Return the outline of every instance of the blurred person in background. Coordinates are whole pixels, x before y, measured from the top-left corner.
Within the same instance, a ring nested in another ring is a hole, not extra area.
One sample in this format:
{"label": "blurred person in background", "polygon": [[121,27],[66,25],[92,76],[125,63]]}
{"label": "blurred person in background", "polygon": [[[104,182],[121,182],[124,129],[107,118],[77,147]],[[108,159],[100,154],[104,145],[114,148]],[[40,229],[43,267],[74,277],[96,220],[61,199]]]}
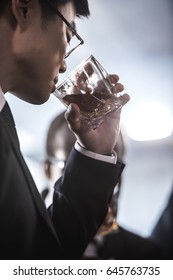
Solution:
{"label": "blurred person in background", "polygon": [[[125,165],[118,162],[113,149],[118,138],[121,110],[111,113],[98,129],[93,130],[81,120],[79,107],[74,104],[70,104],[66,113],[66,117],[69,126],[76,136],[77,141],[67,161],[64,175],[56,182],[53,198],[53,202],[47,210],[20,151],[20,146],[16,131],[13,117],[5,97],[6,91],[29,103],[39,105],[47,101],[54,90],[60,74],[66,71],[67,65],[65,60],[79,45],[83,44],[83,40],[76,31],[75,17],[87,17],[90,13],[87,0],[0,0],[0,7],[0,133],[0,222],[1,226],[0,235],[1,244],[0,259],[76,259],[80,258],[87,245],[96,233],[105,218],[114,187],[117,183]],[[123,86],[118,82],[119,77],[115,75],[109,75],[110,80],[117,92],[122,92]],[[80,43],[67,52],[67,47],[75,35]],[[128,102],[129,98],[127,94],[123,95],[124,103]]]}
{"label": "blurred person in background", "polygon": [[43,164],[43,168],[47,179],[46,182],[47,184],[41,194],[42,197],[45,202],[47,207],[52,203],[54,187],[54,185],[58,178],[62,176],[65,166],[68,157],[74,146],[76,139],[72,132],[69,128],[67,123],[65,119],[65,111],[64,111],[54,118],[49,127],[46,138],[45,151],[45,158]]}

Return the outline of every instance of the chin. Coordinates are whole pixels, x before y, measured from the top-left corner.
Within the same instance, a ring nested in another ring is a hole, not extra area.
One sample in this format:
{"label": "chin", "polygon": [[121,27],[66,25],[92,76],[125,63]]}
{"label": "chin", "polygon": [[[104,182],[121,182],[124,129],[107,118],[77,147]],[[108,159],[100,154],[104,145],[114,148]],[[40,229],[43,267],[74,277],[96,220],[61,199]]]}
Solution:
{"label": "chin", "polygon": [[25,89],[25,92],[19,92],[21,93],[17,92],[18,93],[14,92],[10,92],[14,95],[20,99],[28,103],[35,105],[40,105],[44,103],[49,99],[50,95],[51,92],[49,91],[41,90],[37,91],[33,89],[31,91],[31,88],[29,92],[28,93]]}
{"label": "chin", "polygon": [[46,103],[44,102],[48,101],[48,100],[50,96],[50,92],[49,94],[45,94],[39,95],[41,94],[34,96],[32,97],[34,98],[29,98],[28,102],[36,105],[40,105]]}

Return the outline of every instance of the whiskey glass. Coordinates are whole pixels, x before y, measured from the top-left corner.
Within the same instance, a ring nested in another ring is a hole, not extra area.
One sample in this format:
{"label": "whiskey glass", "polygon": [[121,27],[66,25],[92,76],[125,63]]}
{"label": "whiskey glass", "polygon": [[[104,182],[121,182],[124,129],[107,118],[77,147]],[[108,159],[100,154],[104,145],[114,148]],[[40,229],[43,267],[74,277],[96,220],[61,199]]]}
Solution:
{"label": "whiskey glass", "polygon": [[72,103],[77,104],[80,108],[82,120],[86,121],[89,126],[93,129],[96,129],[103,122],[110,112],[121,109],[124,104],[124,101],[120,94],[116,94],[115,85],[110,81],[108,73],[93,55],[91,55],[86,59],[74,70],[70,73],[68,77],[63,80],[57,87],[54,92],[54,95],[67,107]]}

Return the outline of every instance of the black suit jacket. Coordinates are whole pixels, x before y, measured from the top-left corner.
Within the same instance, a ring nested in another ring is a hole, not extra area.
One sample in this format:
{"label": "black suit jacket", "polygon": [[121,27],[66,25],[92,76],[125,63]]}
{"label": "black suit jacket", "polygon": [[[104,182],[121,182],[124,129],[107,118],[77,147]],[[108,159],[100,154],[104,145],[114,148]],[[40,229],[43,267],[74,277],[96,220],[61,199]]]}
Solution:
{"label": "black suit jacket", "polygon": [[47,211],[23,158],[16,138],[0,114],[0,243],[0,259],[79,259],[88,242],[92,239],[106,214],[108,204],[113,190],[125,165],[118,163],[115,165],[95,160],[87,157],[74,150],[72,152],[68,160],[64,175],[56,184],[53,205]]}
{"label": "black suit jacket", "polygon": [[98,248],[98,256],[103,259],[156,259],[173,260],[173,191],[166,207],[161,215],[159,220],[154,228],[153,232],[149,238],[143,238],[120,227],[118,231],[109,235],[105,236],[102,241],[102,244]]}
{"label": "black suit jacket", "polygon": [[167,205],[161,216],[152,233],[152,238],[153,238],[160,244],[163,254],[163,258],[165,259],[169,259],[173,260],[173,192],[172,192]]}
{"label": "black suit jacket", "polygon": [[158,243],[154,240],[152,240],[147,238],[143,238],[133,233],[126,230],[119,226],[119,230],[117,232],[109,234],[104,236],[101,244],[99,244],[98,251],[97,255],[98,253],[99,258],[104,259],[111,259],[132,260],[152,260],[163,259],[163,254],[161,249]]}

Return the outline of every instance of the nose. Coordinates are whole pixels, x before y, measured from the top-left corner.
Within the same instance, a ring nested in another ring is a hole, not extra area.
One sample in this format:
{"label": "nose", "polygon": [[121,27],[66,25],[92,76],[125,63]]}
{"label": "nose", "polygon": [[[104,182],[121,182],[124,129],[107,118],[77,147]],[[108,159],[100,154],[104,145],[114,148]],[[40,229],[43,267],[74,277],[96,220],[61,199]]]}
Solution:
{"label": "nose", "polygon": [[65,59],[62,61],[61,67],[60,65],[59,73],[64,73],[67,69],[67,65]]}

